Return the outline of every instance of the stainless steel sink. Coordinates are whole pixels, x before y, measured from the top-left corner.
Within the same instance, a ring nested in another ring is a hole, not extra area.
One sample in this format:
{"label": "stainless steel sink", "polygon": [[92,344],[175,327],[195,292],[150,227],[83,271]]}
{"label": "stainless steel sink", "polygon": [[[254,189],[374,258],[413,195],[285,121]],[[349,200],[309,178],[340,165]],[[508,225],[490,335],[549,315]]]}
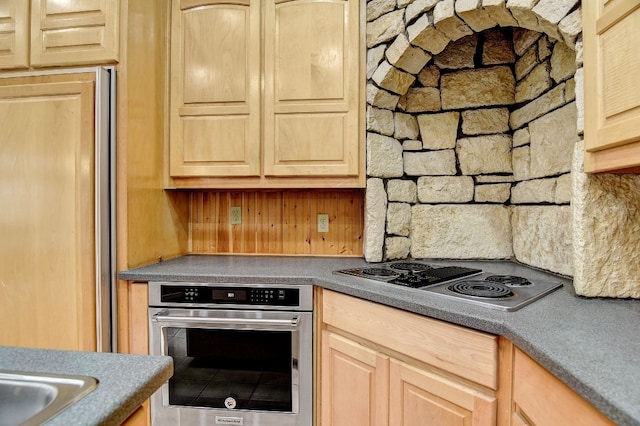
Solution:
{"label": "stainless steel sink", "polygon": [[63,409],[86,395],[98,386],[98,381],[92,377],[16,371],[0,370],[0,426],[28,426],[41,424],[57,414]]}

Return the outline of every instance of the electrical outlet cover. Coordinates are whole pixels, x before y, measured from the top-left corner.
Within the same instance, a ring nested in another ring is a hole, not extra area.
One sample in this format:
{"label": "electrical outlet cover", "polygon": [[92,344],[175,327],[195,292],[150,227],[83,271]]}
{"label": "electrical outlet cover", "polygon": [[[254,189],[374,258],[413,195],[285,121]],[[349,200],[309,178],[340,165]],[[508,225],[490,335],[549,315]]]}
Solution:
{"label": "electrical outlet cover", "polygon": [[321,233],[325,233],[329,232],[329,215],[327,214],[318,214],[317,217],[317,231]]}

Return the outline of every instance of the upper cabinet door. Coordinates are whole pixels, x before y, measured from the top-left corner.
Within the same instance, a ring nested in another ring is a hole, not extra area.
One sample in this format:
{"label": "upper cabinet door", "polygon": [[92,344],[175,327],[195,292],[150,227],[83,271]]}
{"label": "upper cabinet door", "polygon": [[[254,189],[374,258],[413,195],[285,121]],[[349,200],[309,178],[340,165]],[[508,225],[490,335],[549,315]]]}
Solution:
{"label": "upper cabinet door", "polygon": [[0,0],[0,69],[11,68],[28,68],[29,64],[29,2],[24,0]]}
{"label": "upper cabinet door", "polygon": [[260,172],[260,0],[174,0],[172,4],[170,158],[170,175],[175,177],[186,176],[258,176]]}
{"label": "upper cabinet door", "polygon": [[[118,60],[119,46],[119,0],[31,0],[31,66],[40,67],[54,65],[72,65],[106,63]],[[28,0],[18,0],[26,4]]]}
{"label": "upper cabinet door", "polygon": [[595,172],[619,170],[640,166],[640,91],[635,90],[636,80],[640,74],[640,3],[636,0],[594,0],[582,2],[583,17],[585,92],[585,172]]}
{"label": "upper cabinet door", "polygon": [[359,20],[357,0],[267,0],[265,15],[265,65],[264,170],[266,176],[356,176],[359,171],[359,68]]}

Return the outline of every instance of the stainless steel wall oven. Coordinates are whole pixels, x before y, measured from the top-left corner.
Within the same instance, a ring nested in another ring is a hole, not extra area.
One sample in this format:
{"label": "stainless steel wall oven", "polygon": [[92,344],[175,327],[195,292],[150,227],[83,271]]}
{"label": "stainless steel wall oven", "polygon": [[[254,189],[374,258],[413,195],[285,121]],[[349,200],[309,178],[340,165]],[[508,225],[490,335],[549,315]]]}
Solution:
{"label": "stainless steel wall oven", "polygon": [[174,375],[151,399],[152,424],[156,426],[167,425],[217,425],[310,426],[312,422],[313,325],[312,302],[312,285],[151,282],[149,286],[149,313],[151,353],[171,356],[174,361]]}

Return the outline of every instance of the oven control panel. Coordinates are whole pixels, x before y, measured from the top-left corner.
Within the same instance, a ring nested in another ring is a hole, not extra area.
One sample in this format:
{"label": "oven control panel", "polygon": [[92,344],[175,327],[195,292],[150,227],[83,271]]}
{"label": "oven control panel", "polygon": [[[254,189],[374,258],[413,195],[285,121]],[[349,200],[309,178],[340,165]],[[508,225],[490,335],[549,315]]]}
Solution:
{"label": "oven control panel", "polygon": [[162,285],[160,289],[161,302],[165,303],[206,304],[229,304],[275,306],[297,306],[299,303],[299,289],[295,288],[269,287],[234,287],[200,286]]}

